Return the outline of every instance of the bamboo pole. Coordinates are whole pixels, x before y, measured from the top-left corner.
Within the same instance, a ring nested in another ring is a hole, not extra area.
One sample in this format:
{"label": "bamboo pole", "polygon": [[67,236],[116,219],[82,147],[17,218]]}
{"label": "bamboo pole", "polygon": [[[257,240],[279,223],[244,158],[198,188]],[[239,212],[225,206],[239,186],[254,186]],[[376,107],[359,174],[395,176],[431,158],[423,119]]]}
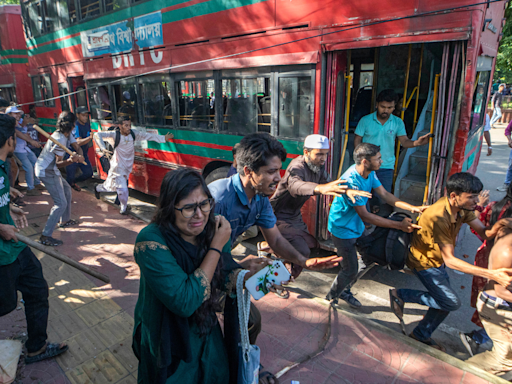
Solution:
{"label": "bamboo pole", "polygon": [[424,45],[422,42],[420,58],[419,70],[417,88],[417,96],[415,102],[415,107],[413,125],[413,129],[412,134],[414,135],[415,130],[418,122],[418,106],[420,94],[420,89],[422,70],[422,65],[424,50]]}
{"label": "bamboo pole", "polygon": [[428,155],[427,168],[426,183],[423,201],[425,205],[427,199],[429,186],[429,182],[431,169],[431,165],[433,146],[433,139],[432,135],[434,132],[435,114],[436,112],[437,102],[439,83],[440,74],[436,74],[435,79],[434,92],[433,99],[432,112],[430,132],[431,136],[429,140],[429,146]]}
{"label": "bamboo pole", "polygon": [[[34,124],[33,127],[41,134],[63,149],[63,150],[71,156],[72,156],[76,155],[76,153],[71,151],[70,149],[65,146],[55,139],[40,127],[39,126]],[[84,161],[83,160],[82,164],[86,165],[88,164]]]}
{"label": "bamboo pole", "polygon": [[[407,96],[408,85],[410,70],[412,51],[412,44],[409,44],[408,60],[404,87],[404,91],[402,99],[401,116],[403,122],[404,118]],[[398,172],[398,163],[400,151],[401,144],[399,140],[398,141],[396,150],[395,163],[392,190],[394,191],[395,184]]]}
{"label": "bamboo pole", "polygon": [[21,234],[17,233],[16,235],[17,239],[25,244],[61,261],[81,271],[102,281],[106,283],[110,283],[109,277],[86,266],[76,261],[71,259],[63,254],[57,251],[52,247],[43,245]]}
{"label": "bamboo pole", "polygon": [[351,101],[351,92],[352,76],[350,75],[351,55],[351,51],[349,51],[348,54],[347,73],[349,74],[344,77],[347,79],[346,104],[345,121],[345,128],[344,132],[345,136],[341,159],[339,166],[338,174],[337,178],[340,179],[342,174],[342,170],[345,156],[346,149],[348,144],[349,136],[349,121]]}

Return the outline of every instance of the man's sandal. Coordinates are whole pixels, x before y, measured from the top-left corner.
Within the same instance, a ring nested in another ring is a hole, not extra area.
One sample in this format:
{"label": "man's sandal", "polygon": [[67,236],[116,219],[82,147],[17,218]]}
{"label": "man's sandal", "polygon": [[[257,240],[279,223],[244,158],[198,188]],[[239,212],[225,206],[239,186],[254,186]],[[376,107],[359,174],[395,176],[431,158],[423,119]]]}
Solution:
{"label": "man's sandal", "polygon": [[399,320],[401,328],[402,331],[404,335],[407,335],[405,324],[403,320],[404,301],[398,297],[396,289],[391,289],[390,291],[389,289],[390,303],[390,307],[392,311],[396,316]]}
{"label": "man's sandal", "polygon": [[63,244],[63,242],[61,240],[55,239],[51,237],[47,236],[41,236],[39,240],[39,243],[46,246],[58,246]]}
{"label": "man's sandal", "polygon": [[69,347],[65,345],[61,348],[60,344],[54,343],[48,343],[45,351],[37,355],[33,356],[29,356],[25,357],[25,363],[26,365],[34,363],[55,357],[67,351]]}
{"label": "man's sandal", "polygon": [[257,245],[257,251],[258,257],[261,257],[272,258],[272,253],[262,250],[262,242],[258,242]]}
{"label": "man's sandal", "polygon": [[80,192],[82,191],[80,190],[82,190],[80,186],[79,186],[75,183],[74,182],[71,186],[75,191]]}
{"label": "man's sandal", "polygon": [[79,221],[71,219],[64,223],[60,223],[58,226],[61,228],[64,228],[70,226],[79,224]]}

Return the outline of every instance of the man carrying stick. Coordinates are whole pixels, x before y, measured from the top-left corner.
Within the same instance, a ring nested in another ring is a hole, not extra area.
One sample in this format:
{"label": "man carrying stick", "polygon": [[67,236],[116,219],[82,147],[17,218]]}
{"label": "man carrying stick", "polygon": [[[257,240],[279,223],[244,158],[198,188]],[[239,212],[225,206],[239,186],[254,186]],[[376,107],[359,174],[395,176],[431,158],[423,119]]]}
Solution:
{"label": "man carrying stick", "polygon": [[47,329],[49,308],[48,297],[48,286],[43,276],[41,264],[28,246],[17,240],[16,232],[28,225],[25,214],[21,209],[10,206],[9,191],[10,185],[5,165],[7,158],[12,157],[16,145],[15,130],[15,119],[6,115],[0,115],[0,293],[0,316],[6,315],[15,309],[17,305],[17,291],[21,291],[25,305],[25,311],[27,326],[28,339],[25,345],[27,351],[25,363],[30,364],[60,355],[68,349],[68,345],[51,343],[47,341]]}
{"label": "man carrying stick", "polygon": [[[64,111],[59,116],[57,123],[57,129],[50,137],[36,163],[35,171],[38,178],[42,180],[54,202],[47,222],[40,238],[41,245],[54,246],[62,245],[62,241],[51,237],[55,228],[56,224],[60,221],[59,227],[65,227],[78,224],[78,222],[71,219],[71,203],[72,191],[70,186],[62,176],[58,168],[65,167],[73,163],[85,161],[82,155],[82,150],[71,133],[75,126],[76,116],[70,112]],[[73,147],[77,153],[64,160],[65,151],[69,146]],[[56,144],[56,142],[60,143],[63,147]]]}

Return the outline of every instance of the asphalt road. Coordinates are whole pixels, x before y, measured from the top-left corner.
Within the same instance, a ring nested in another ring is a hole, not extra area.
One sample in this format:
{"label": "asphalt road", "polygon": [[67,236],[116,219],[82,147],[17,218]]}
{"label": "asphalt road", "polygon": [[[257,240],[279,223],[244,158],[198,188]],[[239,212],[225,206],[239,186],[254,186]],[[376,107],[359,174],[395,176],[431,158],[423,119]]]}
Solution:
{"label": "asphalt road", "polygon": [[[367,317],[397,331],[401,332],[396,318],[390,310],[389,305],[389,289],[395,287],[400,288],[425,289],[414,275],[396,271],[392,271],[376,266],[369,271],[353,286],[352,291],[364,306],[359,310],[354,310],[343,302],[339,305],[344,309]],[[463,347],[458,336],[459,331],[468,332],[476,327],[470,320],[474,311],[470,304],[470,297],[472,277],[449,269],[452,287],[456,290],[463,304],[459,310],[450,314],[438,330],[434,333],[433,337],[447,347],[447,352],[463,360],[469,356]],[[477,175],[482,180],[485,189],[490,190],[490,201],[502,199],[505,193],[496,191],[497,187],[503,184],[508,165],[508,159],[510,151],[504,133],[505,125],[496,125],[500,128],[491,130],[493,152],[492,156],[487,157],[487,145],[483,145]],[[314,296],[324,298],[338,270],[334,269],[329,271],[317,272],[304,271],[292,287]],[[481,243],[470,231],[466,224],[460,232],[456,249],[456,256],[469,263],[473,263],[475,254]],[[146,220],[150,220],[154,212],[156,199],[152,196],[131,190],[129,203],[135,215]],[[409,333],[426,312],[426,308],[419,305],[407,304],[405,310],[405,322],[407,327]],[[242,257],[249,254],[255,254],[257,238],[241,244],[233,250],[234,257]],[[86,189],[91,190],[93,181],[83,185]],[[112,203],[116,195],[105,196]],[[319,255],[330,255],[324,251],[319,251]]]}

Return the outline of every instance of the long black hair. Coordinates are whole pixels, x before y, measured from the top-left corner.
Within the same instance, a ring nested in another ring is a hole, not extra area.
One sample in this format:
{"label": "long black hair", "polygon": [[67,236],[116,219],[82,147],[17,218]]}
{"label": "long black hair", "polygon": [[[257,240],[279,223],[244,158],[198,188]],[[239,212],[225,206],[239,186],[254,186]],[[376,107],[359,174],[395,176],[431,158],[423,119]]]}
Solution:
{"label": "long black hair", "polygon": [[[152,222],[158,225],[161,230],[170,233],[175,236],[180,236],[180,233],[175,224],[177,212],[174,207],[181,201],[191,194],[196,188],[201,188],[208,198],[213,198],[203,178],[198,172],[185,168],[174,171],[168,172],[162,181],[158,203],[158,208]],[[202,303],[192,316],[192,318],[199,327],[201,334],[207,334],[217,322],[215,312],[221,311],[220,302],[220,290],[222,279],[222,258],[220,258],[211,283],[211,293],[210,298]],[[212,206],[205,229],[197,236],[196,241],[198,249],[198,258],[203,259],[209,248],[216,229],[214,210]]]}
{"label": "long black hair", "polygon": [[[497,203],[492,207],[491,211],[490,226],[494,225],[498,220],[499,215],[504,207],[508,202],[512,202],[512,182],[508,187],[506,195],[502,200]],[[502,218],[508,218],[512,217],[512,203],[507,209],[502,216]]]}
{"label": "long black hair", "polygon": [[76,115],[71,112],[67,111],[63,111],[59,116],[57,121],[57,125],[56,126],[57,130],[64,134],[69,132],[75,127],[76,119]]}

